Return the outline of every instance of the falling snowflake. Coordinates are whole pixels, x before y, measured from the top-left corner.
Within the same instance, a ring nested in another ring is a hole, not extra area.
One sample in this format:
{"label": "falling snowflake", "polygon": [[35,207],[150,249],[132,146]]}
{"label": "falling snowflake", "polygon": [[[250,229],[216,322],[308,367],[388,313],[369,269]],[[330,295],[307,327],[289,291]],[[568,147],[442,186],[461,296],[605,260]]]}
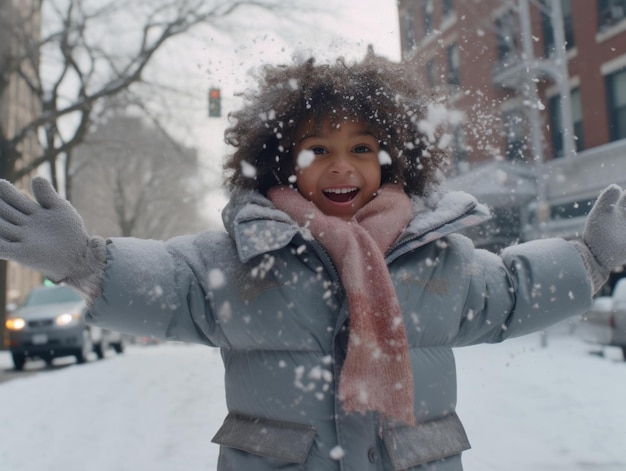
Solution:
{"label": "falling snowflake", "polygon": [[247,162],[242,160],[241,165],[241,170],[244,177],[249,178],[255,178],[257,172],[255,167],[251,164]]}
{"label": "falling snowflake", "polygon": [[336,446],[330,450],[330,457],[335,460],[339,460],[343,458],[345,456],[345,452],[341,446],[338,445]]}
{"label": "falling snowflake", "polygon": [[297,166],[302,169],[306,168],[311,165],[311,164],[315,158],[315,154],[312,150],[306,149],[300,152],[297,157]]}
{"label": "falling snowflake", "polygon": [[389,153],[384,150],[381,149],[378,154],[378,159],[381,166],[388,165],[392,163],[391,155],[390,157]]}
{"label": "falling snowflake", "polygon": [[226,282],[225,277],[222,271],[218,269],[213,269],[209,271],[208,277],[209,287],[213,289],[218,289],[224,286]]}

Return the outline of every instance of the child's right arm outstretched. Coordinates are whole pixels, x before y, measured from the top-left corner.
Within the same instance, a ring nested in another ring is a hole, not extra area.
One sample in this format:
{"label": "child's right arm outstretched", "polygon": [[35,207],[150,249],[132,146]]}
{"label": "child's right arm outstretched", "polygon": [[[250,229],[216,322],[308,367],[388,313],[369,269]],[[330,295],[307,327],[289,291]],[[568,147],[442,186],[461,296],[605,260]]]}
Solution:
{"label": "child's right arm outstretched", "polygon": [[102,276],[106,262],[106,243],[102,238],[89,236],[81,217],[68,201],[60,197],[48,181],[38,176],[32,179],[32,190],[35,202],[6,180],[0,180],[0,258],[14,261],[37,271],[55,283],[64,282],[76,289],[91,303],[100,293]]}
{"label": "child's right arm outstretched", "polygon": [[[170,252],[164,242],[121,237],[108,242],[100,237],[90,237],[81,217],[68,201],[59,196],[48,181],[36,176],[31,183],[35,201],[5,180],[0,180],[0,258],[14,261],[37,271],[55,283],[65,283],[80,292],[87,301],[90,311],[87,318],[94,324],[134,335],[176,339],[212,344],[207,337],[214,328],[213,319],[206,312],[204,288],[198,283],[192,270]],[[202,317],[202,329],[198,328],[192,316]]]}

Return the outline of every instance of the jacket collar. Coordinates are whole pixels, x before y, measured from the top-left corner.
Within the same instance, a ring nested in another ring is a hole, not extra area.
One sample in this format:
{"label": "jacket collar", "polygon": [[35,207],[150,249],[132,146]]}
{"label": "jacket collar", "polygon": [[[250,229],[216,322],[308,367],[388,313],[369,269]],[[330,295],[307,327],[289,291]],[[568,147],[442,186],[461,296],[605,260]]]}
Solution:
{"label": "jacket collar", "polygon": [[[276,209],[270,200],[254,190],[235,189],[231,194],[229,201],[221,214],[226,230],[235,242],[240,260],[244,263],[256,256],[287,246],[296,235],[300,234],[306,239],[311,237],[307,230],[299,227],[287,214]],[[413,196],[414,217],[396,243],[395,247],[403,246],[413,248],[444,236],[481,223],[490,218],[489,210],[471,195],[461,191],[452,191],[443,193],[435,193],[423,198]]]}

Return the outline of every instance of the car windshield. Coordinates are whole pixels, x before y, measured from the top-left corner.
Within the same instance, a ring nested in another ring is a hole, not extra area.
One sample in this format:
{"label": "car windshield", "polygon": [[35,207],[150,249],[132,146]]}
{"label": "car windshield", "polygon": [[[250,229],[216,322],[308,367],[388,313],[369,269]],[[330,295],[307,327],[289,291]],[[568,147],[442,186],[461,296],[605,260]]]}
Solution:
{"label": "car windshield", "polygon": [[78,302],[82,300],[80,295],[70,288],[66,287],[48,287],[46,288],[39,288],[34,290],[28,295],[23,304],[24,307],[49,304],[72,302]]}

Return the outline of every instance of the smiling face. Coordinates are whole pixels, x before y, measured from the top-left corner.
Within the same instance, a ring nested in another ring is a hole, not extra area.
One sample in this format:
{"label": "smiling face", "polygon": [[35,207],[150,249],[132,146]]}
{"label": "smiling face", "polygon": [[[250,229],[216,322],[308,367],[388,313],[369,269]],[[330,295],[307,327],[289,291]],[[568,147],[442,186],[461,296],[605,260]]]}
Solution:
{"label": "smiling face", "polygon": [[318,126],[310,119],[298,127],[295,136],[294,161],[296,169],[298,190],[303,196],[311,201],[325,214],[348,220],[360,209],[374,198],[381,184],[381,169],[378,157],[379,149],[378,139],[370,132],[364,122],[345,120],[333,128],[327,118]]}

